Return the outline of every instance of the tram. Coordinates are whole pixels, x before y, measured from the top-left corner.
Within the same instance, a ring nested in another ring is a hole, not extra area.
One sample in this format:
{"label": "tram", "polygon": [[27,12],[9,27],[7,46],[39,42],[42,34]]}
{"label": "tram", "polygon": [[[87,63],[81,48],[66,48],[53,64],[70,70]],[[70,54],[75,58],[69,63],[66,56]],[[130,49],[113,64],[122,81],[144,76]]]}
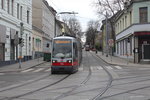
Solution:
{"label": "tram", "polygon": [[58,72],[66,72],[73,73],[77,71],[82,59],[82,51],[81,42],[77,39],[73,37],[67,36],[58,36],[60,37],[55,37],[53,40],[52,48],[51,61],[51,74],[54,74]]}

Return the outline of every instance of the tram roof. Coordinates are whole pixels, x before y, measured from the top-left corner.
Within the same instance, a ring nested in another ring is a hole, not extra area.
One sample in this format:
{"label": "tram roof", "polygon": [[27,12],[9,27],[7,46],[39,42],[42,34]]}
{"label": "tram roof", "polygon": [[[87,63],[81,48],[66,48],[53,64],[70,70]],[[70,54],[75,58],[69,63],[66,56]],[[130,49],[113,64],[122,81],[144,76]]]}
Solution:
{"label": "tram roof", "polygon": [[76,39],[74,37],[66,36],[60,36],[58,37],[53,38],[55,39]]}

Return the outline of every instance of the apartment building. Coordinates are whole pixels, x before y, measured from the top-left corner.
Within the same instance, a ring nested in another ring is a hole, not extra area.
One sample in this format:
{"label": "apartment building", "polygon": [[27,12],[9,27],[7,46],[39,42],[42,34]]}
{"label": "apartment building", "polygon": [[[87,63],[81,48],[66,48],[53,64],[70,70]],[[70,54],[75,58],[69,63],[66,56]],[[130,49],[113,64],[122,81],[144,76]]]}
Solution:
{"label": "apartment building", "polygon": [[[55,19],[56,11],[50,6],[49,5],[47,1],[45,0],[31,0],[33,1],[32,4],[33,4],[32,7],[33,11],[32,16],[33,14],[32,18],[33,26],[34,26],[41,30],[42,31],[43,31],[42,41],[43,45],[42,44],[43,48],[42,46],[43,49],[42,52],[45,53],[50,53],[51,51],[52,38],[54,37],[55,33]],[[32,40],[35,41],[36,41],[36,37],[33,37]]]}
{"label": "apartment building", "polygon": [[[32,0],[0,0],[0,61],[12,61],[12,62],[18,59],[19,56],[22,56],[22,58],[26,59],[31,58],[32,54],[31,42],[32,34]],[[20,49],[20,45],[17,43],[13,41],[15,41],[15,37],[19,38],[22,37],[24,41],[24,43],[22,46],[22,50]],[[21,51],[22,55],[20,55],[19,51],[20,53]],[[22,35],[21,32],[21,27],[22,29]]]}
{"label": "apartment building", "polygon": [[136,63],[142,62],[145,61],[150,61],[150,0],[132,0],[127,2],[126,3],[125,8],[116,19],[115,25],[116,39],[116,55],[123,58],[127,58],[132,61]]}

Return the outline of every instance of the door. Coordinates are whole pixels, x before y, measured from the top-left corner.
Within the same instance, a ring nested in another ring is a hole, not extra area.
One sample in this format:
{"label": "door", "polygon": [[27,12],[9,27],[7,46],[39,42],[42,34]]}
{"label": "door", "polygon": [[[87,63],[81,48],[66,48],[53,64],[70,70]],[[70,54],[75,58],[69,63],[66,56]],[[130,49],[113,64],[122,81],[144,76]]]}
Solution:
{"label": "door", "polygon": [[10,58],[11,60],[15,60],[15,49],[14,40],[11,39],[11,40],[10,53]]}
{"label": "door", "polygon": [[150,44],[143,44],[143,51],[142,49],[143,53],[143,59],[149,59],[150,61]]}
{"label": "door", "polygon": [[0,61],[4,61],[4,45],[0,43]]}

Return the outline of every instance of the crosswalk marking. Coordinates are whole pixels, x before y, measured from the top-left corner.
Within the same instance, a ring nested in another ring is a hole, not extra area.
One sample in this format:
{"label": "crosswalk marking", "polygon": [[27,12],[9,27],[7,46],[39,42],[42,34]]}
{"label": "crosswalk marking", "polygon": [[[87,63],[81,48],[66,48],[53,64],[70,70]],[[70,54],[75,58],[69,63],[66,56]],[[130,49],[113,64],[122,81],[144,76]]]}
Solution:
{"label": "crosswalk marking", "polygon": [[101,70],[104,69],[100,66],[96,68],[99,70]]}
{"label": "crosswalk marking", "polygon": [[113,66],[118,69],[123,69],[119,66]]}
{"label": "crosswalk marking", "polygon": [[83,69],[83,67],[79,67],[79,69],[77,70],[82,71]]}
{"label": "crosswalk marking", "polygon": [[47,72],[51,71],[51,68],[48,69],[44,71]]}
{"label": "crosswalk marking", "polygon": [[30,68],[32,69],[28,69],[20,72],[24,73],[27,72],[34,70],[35,69]]}
{"label": "crosswalk marking", "polygon": [[110,66],[106,66],[107,69],[114,69]]}
{"label": "crosswalk marking", "polygon": [[38,72],[44,70],[44,68],[40,68],[38,69],[32,72]]}
{"label": "crosswalk marking", "polygon": [[[51,70],[51,68],[33,68],[29,69],[21,71],[22,73],[31,72],[35,73],[38,72],[42,71],[45,72],[50,72]],[[103,66],[105,67],[109,70],[117,69],[120,70],[123,68],[119,66]],[[93,71],[99,70],[103,70],[103,67],[101,66],[90,66],[90,69]],[[82,67],[83,66],[79,67],[79,69],[77,70],[82,71],[85,69]],[[0,73],[0,75],[3,75],[3,73]]]}
{"label": "crosswalk marking", "polygon": [[4,73],[0,73],[0,75],[4,75]]}

